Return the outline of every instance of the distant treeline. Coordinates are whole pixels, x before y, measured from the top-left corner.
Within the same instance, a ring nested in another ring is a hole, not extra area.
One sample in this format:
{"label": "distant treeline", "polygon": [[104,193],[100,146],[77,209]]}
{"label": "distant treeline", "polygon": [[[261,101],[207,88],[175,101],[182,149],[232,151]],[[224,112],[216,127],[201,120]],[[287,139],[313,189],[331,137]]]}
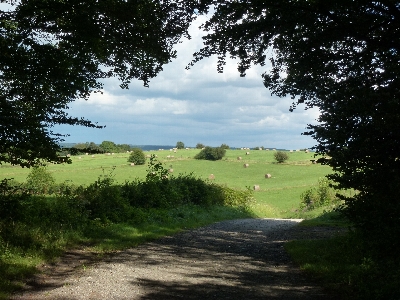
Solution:
{"label": "distant treeline", "polygon": [[145,151],[155,150],[162,149],[171,149],[175,146],[167,145],[141,145],[121,144],[117,144],[111,141],[103,141],[100,145],[93,142],[77,143],[64,143],[60,144],[61,148],[63,149],[62,154],[65,155],[69,154],[74,155],[85,153],[120,153],[130,151],[134,148],[139,148]]}
{"label": "distant treeline", "polygon": [[[141,145],[121,144],[117,144],[111,141],[103,141],[100,145],[93,142],[77,143],[65,143],[59,144],[63,150],[61,154],[64,155],[70,154],[71,155],[78,155],[84,153],[120,153],[130,151],[134,148],[139,148],[145,151],[164,149],[166,150],[174,148],[176,146],[168,145]],[[282,151],[288,151],[285,149],[280,149],[272,147],[267,148],[263,146],[259,147],[247,148],[229,147],[228,145],[227,149],[237,150],[238,149],[264,150],[268,149],[270,150],[274,149]],[[298,150],[302,151],[308,150],[304,148]],[[191,148],[200,148],[196,146],[197,147],[188,147]]]}

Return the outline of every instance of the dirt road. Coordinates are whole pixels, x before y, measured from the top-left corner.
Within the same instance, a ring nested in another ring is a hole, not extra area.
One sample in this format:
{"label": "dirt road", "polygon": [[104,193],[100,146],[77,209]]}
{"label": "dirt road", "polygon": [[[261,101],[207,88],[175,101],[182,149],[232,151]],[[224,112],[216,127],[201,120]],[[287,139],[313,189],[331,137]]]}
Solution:
{"label": "dirt road", "polygon": [[313,283],[293,264],[283,248],[284,242],[293,238],[298,220],[262,219],[247,219],[222,222],[198,229],[184,232],[171,237],[167,237],[116,254],[93,264],[85,252],[69,252],[58,265],[43,267],[45,272],[28,283],[26,291],[22,294],[14,295],[13,299],[61,299],[65,300],[92,299],[114,299],[118,300],[133,299],[137,300],[196,299],[202,300],[217,299],[335,299]]}

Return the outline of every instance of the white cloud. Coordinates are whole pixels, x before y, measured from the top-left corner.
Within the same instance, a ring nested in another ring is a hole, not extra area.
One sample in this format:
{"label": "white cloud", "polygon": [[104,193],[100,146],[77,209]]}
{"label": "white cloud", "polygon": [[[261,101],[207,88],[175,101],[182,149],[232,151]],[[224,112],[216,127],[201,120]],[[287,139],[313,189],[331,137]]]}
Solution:
{"label": "white cloud", "polygon": [[150,81],[150,87],[146,88],[138,81],[131,84],[128,90],[120,90],[118,81],[114,78],[105,81],[103,94],[93,94],[88,101],[79,100],[71,105],[70,115],[82,116],[107,127],[101,130],[89,129],[78,127],[60,127],[61,133],[72,133],[67,142],[76,142],[112,140],[117,143],[175,145],[178,140],[183,141],[186,145],[193,146],[199,142],[213,146],[225,143],[231,146],[261,146],[294,149],[312,146],[316,143],[309,137],[301,135],[308,123],[314,123],[319,114],[317,109],[304,110],[301,106],[293,112],[288,112],[292,99],[281,99],[274,96],[263,86],[261,75],[268,68],[257,66],[248,71],[246,77],[242,78],[237,71],[237,62],[228,58],[223,74],[217,73],[217,58],[203,59],[188,70],[184,69],[192,59],[192,54],[202,47],[201,34],[197,29],[204,17],[201,17],[190,29],[192,40],[184,41],[176,46],[179,58],[164,67],[164,71]]}

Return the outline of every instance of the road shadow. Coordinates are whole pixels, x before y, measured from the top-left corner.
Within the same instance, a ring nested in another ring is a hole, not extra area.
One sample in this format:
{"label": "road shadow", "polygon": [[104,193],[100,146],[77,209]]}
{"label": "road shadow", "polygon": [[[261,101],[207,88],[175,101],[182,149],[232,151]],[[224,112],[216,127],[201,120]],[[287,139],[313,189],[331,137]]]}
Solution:
{"label": "road shadow", "polygon": [[[96,264],[76,280],[65,279],[64,283],[54,285],[52,290],[46,289],[49,299],[120,299],[160,300],[171,299],[328,299],[334,299],[293,264],[282,246],[291,238],[290,232],[299,220],[253,219],[220,222],[209,226],[184,232],[150,242],[103,259],[101,263]],[[41,299],[41,292],[30,294],[32,298],[13,298],[16,299]]]}

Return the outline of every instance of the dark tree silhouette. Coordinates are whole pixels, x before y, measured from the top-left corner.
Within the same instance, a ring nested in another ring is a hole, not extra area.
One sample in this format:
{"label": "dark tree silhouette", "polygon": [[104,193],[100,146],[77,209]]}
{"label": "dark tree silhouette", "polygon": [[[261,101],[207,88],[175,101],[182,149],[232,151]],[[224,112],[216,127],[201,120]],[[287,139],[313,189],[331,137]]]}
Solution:
{"label": "dark tree silhouette", "polygon": [[202,26],[208,33],[205,37],[203,48],[197,52],[191,65],[204,58],[214,55],[218,56],[217,70],[222,73],[226,57],[231,56],[239,59],[238,70],[243,77],[252,64],[265,65],[269,58],[272,68],[262,75],[266,87],[274,94],[281,97],[291,96],[294,101],[292,109],[303,102],[307,107],[319,107],[321,114],[317,124],[309,125],[307,134],[315,138],[318,143],[314,148],[322,157],[319,162],[330,165],[336,173],[330,176],[340,188],[355,190],[355,196],[346,198],[346,212],[359,230],[367,236],[366,240],[376,240],[386,251],[396,253],[399,245],[400,227],[400,67],[400,2],[391,0],[377,1],[312,1],[306,0],[246,1],[201,1],[214,4],[212,17]]}
{"label": "dark tree silhouette", "polygon": [[187,35],[187,29],[194,16],[194,1],[129,1],[107,0],[69,1],[51,0],[13,1],[1,1],[0,13],[0,161],[27,166],[35,165],[39,160],[58,161],[57,152],[59,148],[58,143],[63,140],[63,136],[51,130],[54,125],[61,124],[77,125],[101,128],[98,124],[80,117],[69,116],[67,112],[69,103],[79,98],[87,99],[91,93],[100,91],[102,87],[101,79],[115,76],[120,79],[122,88],[127,88],[130,81],[134,79],[142,80],[145,85],[162,70],[162,66],[176,56],[172,46],[178,42],[182,35]]}

